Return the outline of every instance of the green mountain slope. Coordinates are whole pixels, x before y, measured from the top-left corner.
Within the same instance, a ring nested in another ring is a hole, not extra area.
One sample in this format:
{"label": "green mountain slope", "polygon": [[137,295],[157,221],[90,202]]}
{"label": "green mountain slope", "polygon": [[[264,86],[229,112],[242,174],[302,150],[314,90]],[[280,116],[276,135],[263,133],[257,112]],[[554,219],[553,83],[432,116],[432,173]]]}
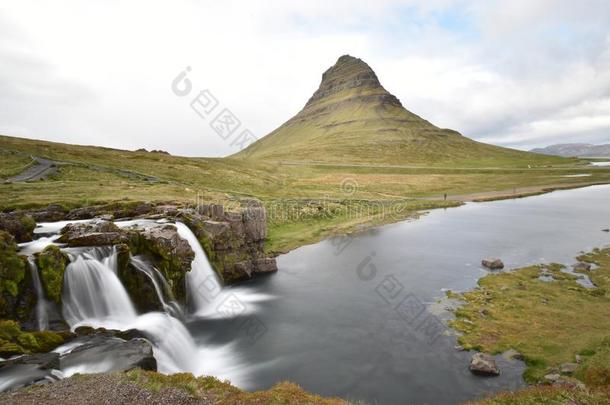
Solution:
{"label": "green mountain slope", "polygon": [[340,163],[411,165],[409,164],[488,166],[540,165],[558,163],[560,159],[495,146],[473,141],[452,130],[439,128],[404,108],[398,99],[383,88],[373,70],[362,60],[344,54],[330,69],[324,72],[320,86],[300,112],[277,129],[232,157],[247,159]]}

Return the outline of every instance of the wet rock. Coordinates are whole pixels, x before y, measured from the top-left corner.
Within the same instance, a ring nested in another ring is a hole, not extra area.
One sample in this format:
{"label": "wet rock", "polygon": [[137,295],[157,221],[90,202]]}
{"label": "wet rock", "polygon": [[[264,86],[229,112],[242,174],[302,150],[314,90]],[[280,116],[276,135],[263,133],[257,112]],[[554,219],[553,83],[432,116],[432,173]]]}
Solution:
{"label": "wet rock", "polygon": [[255,262],[255,272],[260,273],[268,273],[275,272],[278,270],[276,260],[273,258],[260,258],[262,259],[257,259]]}
{"label": "wet rock", "polygon": [[33,232],[36,226],[36,223],[30,215],[24,213],[17,212],[13,213],[0,213],[0,229],[12,235],[18,243],[31,241],[33,237]]}
{"label": "wet rock", "polygon": [[482,266],[492,270],[497,270],[502,269],[504,268],[504,264],[500,259],[494,258],[496,259],[483,259],[482,262]]}
{"label": "wet rock", "polygon": [[69,263],[69,259],[56,245],[51,245],[46,247],[43,251],[36,255],[36,262],[39,273],[42,286],[45,292],[46,297],[57,304],[60,304],[62,295],[63,281],[64,272]]}
{"label": "wet rock", "polygon": [[98,211],[99,207],[97,206],[90,206],[86,207],[78,208],[72,210],[66,215],[65,219],[70,220],[76,220],[91,219],[97,216]]}
{"label": "wet rock", "polygon": [[477,353],[473,355],[469,367],[470,371],[475,374],[485,376],[496,376],[500,374],[500,370],[497,365],[493,357],[487,354],[483,353]]}
{"label": "wet rock", "polygon": [[96,221],[88,223],[78,223],[66,225],[60,232],[61,236],[56,240],[60,243],[65,243],[72,247],[85,246],[97,246],[114,245],[122,243],[128,243],[133,240],[136,235],[132,232],[120,229],[114,223],[105,221]]}
{"label": "wet rock", "polygon": [[576,263],[578,264],[573,265],[573,270],[576,272],[583,272],[590,271],[592,266],[591,265],[591,264],[583,262]]}
{"label": "wet rock", "polygon": [[12,367],[16,365],[36,365],[37,368],[45,370],[50,369],[59,369],[60,361],[60,356],[58,353],[50,352],[48,353],[42,353],[38,354],[26,355],[0,362],[0,370],[7,370]]}
{"label": "wet rock", "polygon": [[[126,371],[135,368],[139,368],[156,371],[157,367],[156,361],[153,355],[153,349],[151,344],[146,340],[141,338],[137,338],[126,341],[119,338],[102,334],[95,334],[97,335],[79,338],[73,342],[80,345],[60,357],[60,366],[61,370],[85,367],[89,364],[97,364],[96,372]],[[103,370],[99,368],[103,366]]]}
{"label": "wet rock", "polygon": [[28,322],[35,319],[35,313],[36,295],[26,258],[18,255],[18,248],[13,236],[7,232],[0,230],[0,319],[13,319],[22,322]]}
{"label": "wet rock", "polygon": [[560,367],[560,372],[563,374],[573,374],[576,370],[578,368],[578,364],[576,363],[562,363]]}
{"label": "wet rock", "polygon": [[610,232],[610,229],[608,228],[604,229],[601,230],[604,232]]}
{"label": "wet rock", "polygon": [[45,209],[39,210],[35,210],[28,212],[36,222],[50,222],[59,221],[64,219],[67,213],[67,209],[59,204],[50,204]]}

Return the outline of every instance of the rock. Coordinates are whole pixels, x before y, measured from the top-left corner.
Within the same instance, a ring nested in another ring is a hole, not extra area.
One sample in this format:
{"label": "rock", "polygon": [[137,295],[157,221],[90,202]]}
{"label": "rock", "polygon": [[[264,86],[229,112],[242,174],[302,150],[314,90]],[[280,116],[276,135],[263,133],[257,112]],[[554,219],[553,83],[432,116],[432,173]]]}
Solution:
{"label": "rock", "polygon": [[586,388],[584,384],[580,381],[574,378],[560,376],[560,378],[559,378],[553,382],[552,383],[553,386],[563,387],[571,389],[577,389],[582,390]]}
{"label": "rock", "polygon": [[84,337],[78,338],[72,343],[81,344],[68,353],[60,356],[60,368],[64,370],[69,368],[82,366],[88,364],[94,364],[103,365],[103,369],[95,369],[98,372],[126,371],[135,368],[139,368],[156,371],[157,367],[156,361],[153,355],[153,349],[151,344],[146,339],[138,338],[126,341],[122,339],[102,333]]}
{"label": "rock", "polygon": [[554,374],[548,374],[544,376],[544,381],[545,381],[549,383],[554,383],[560,379],[561,378],[560,374],[552,373]]}
{"label": "rock", "polygon": [[504,267],[504,263],[499,259],[483,259],[482,262],[482,266],[483,266],[489,269],[494,270],[503,269]]}
{"label": "rock", "polygon": [[65,243],[72,247],[85,246],[97,246],[114,245],[122,243],[128,243],[133,240],[136,235],[132,232],[120,229],[114,223],[105,221],[96,221],[89,223],[78,223],[66,225],[60,232],[61,236],[56,241],[60,243]]}
{"label": "rock", "polygon": [[61,303],[63,283],[63,278],[65,270],[70,261],[68,257],[55,245],[49,245],[41,252],[36,255],[36,264],[40,277],[41,283],[46,295],[46,297],[57,304]]}
{"label": "rock", "polygon": [[508,360],[518,360],[522,361],[524,360],[524,356],[520,353],[514,349],[509,349],[502,354],[503,357]]}
{"label": "rock", "polygon": [[36,222],[51,222],[63,220],[66,217],[67,209],[60,205],[56,204],[49,204],[46,209],[33,211],[28,212]]}
{"label": "rock", "polygon": [[606,229],[601,230],[604,232],[610,232],[610,229],[606,228]]}
{"label": "rock", "polygon": [[591,265],[591,264],[583,262],[580,262],[572,266],[574,271],[579,272],[583,272],[590,271],[592,266]]}
{"label": "rock", "polygon": [[582,357],[580,355],[576,354],[575,356],[575,360],[577,364],[581,364],[582,362]]}
{"label": "rock", "polygon": [[91,219],[97,216],[99,207],[95,206],[90,206],[88,207],[77,208],[72,210],[66,215],[65,219],[70,220],[76,220]]}
{"label": "rock", "polygon": [[50,369],[59,369],[60,363],[60,354],[53,352],[43,353],[28,355],[21,356],[14,359],[10,359],[0,363],[0,370],[6,369],[14,365],[36,365],[37,368],[45,370]]}
{"label": "rock", "polygon": [[260,258],[255,261],[254,271],[257,273],[268,273],[275,272],[278,270],[276,260],[273,258]]}
{"label": "rock", "polygon": [[35,306],[37,301],[35,291],[26,258],[18,255],[17,251],[18,249],[13,236],[7,232],[0,230],[0,319],[12,319],[21,322],[28,322],[35,319]]}
{"label": "rock", "polygon": [[562,363],[560,367],[560,372],[563,374],[573,374],[576,370],[578,368],[578,364],[576,363]]}
{"label": "rock", "polygon": [[0,213],[0,229],[12,235],[18,243],[31,241],[33,237],[33,232],[37,224],[31,216],[23,213],[16,212],[7,214],[3,213]]}
{"label": "rock", "polygon": [[470,363],[469,368],[471,372],[478,375],[491,376],[496,376],[500,374],[500,371],[493,357],[487,354],[481,353],[477,353],[473,355]]}

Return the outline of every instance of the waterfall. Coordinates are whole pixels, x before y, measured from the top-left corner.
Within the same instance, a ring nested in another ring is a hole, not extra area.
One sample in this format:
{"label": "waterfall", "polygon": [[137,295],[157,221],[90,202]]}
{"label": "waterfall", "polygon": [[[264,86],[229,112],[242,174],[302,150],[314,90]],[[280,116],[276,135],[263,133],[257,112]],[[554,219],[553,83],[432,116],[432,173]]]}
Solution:
{"label": "waterfall", "polygon": [[[178,318],[182,318],[183,314],[180,305],[175,300],[167,281],[159,271],[159,270],[149,264],[140,257],[130,257],[131,264],[139,271],[146,275],[152,282],[158,298],[166,312]],[[169,302],[165,298],[165,293],[169,298]]]}
{"label": "waterfall", "polygon": [[64,275],[64,288],[63,301],[64,317],[69,324],[73,325],[86,320],[96,320],[106,323],[121,322],[122,320],[135,318],[136,312],[126,291],[114,271],[101,261],[91,258],[85,254],[77,257],[75,261],[69,264]]}
{"label": "waterfall", "polygon": [[222,289],[222,284],[218,276],[211,266],[204,251],[197,238],[189,228],[184,223],[176,222],[176,225],[179,236],[188,241],[189,244],[194,252],[194,259],[191,265],[191,270],[187,275],[187,288],[189,301],[192,303],[197,312],[202,312],[207,308],[209,303],[213,301],[220,293]]}
{"label": "waterfall", "polygon": [[48,329],[48,302],[45,297],[37,267],[33,257],[29,256],[28,261],[29,267],[35,290],[37,299],[36,308],[36,313],[38,330],[44,330]]}

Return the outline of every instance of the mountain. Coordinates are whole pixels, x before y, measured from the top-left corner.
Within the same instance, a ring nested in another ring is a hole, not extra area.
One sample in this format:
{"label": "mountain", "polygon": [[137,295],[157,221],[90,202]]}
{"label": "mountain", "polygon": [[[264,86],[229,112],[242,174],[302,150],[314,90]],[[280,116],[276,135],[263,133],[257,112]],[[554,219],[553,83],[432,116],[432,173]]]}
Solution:
{"label": "mountain", "polygon": [[536,148],[531,150],[531,152],[549,155],[568,157],[610,157],[610,144],[597,145],[582,143],[570,143],[568,144],[557,144],[548,146],[544,148]]}
{"label": "mountain", "polygon": [[237,158],[264,160],[339,163],[408,165],[413,164],[456,164],[476,166],[485,165],[494,166],[513,165],[546,164],[554,162],[547,157],[481,143],[465,137],[453,130],[440,128],[404,108],[399,100],[383,87],[374,71],[363,60],[344,54],[323,75],[320,85],[301,111],[274,131],[233,156]]}

